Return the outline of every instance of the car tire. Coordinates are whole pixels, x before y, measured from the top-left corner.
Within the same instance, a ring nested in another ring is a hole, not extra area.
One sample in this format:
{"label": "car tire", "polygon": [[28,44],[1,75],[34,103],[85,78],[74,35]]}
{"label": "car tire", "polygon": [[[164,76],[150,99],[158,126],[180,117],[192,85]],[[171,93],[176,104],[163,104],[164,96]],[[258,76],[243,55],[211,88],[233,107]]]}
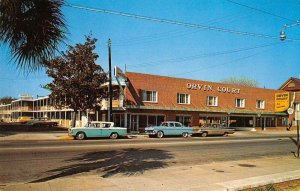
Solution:
{"label": "car tire", "polygon": [[157,134],[157,138],[162,138],[164,135],[165,134],[161,131],[158,131]]}
{"label": "car tire", "polygon": [[182,137],[187,138],[188,137],[188,133],[187,132],[183,132],[185,133],[182,133]]}
{"label": "car tire", "polygon": [[204,132],[200,135],[203,137],[207,137],[208,133],[206,132]]}
{"label": "car tire", "polygon": [[230,133],[226,132],[222,135],[224,136],[228,136],[228,134]]}
{"label": "car tire", "polygon": [[111,133],[110,138],[111,139],[117,139],[118,137],[118,133]]}
{"label": "car tire", "polygon": [[87,137],[86,136],[84,132],[79,132],[77,133],[75,138],[78,140],[83,140]]}

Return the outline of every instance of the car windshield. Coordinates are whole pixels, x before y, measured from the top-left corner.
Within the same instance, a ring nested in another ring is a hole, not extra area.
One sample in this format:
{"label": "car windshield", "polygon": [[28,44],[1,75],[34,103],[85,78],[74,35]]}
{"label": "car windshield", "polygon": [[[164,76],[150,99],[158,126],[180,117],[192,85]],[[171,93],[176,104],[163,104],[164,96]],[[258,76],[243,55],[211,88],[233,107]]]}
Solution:
{"label": "car windshield", "polygon": [[92,124],[89,122],[87,123],[86,124],[84,127],[92,127]]}

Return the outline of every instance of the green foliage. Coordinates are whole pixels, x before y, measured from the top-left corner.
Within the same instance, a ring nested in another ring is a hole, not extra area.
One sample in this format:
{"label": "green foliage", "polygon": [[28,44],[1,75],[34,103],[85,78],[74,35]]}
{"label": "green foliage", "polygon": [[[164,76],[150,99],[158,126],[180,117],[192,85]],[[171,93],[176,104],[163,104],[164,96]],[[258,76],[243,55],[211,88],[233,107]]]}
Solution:
{"label": "green foliage", "polygon": [[262,187],[260,187],[252,189],[254,191],[276,191],[275,186],[274,188],[273,184],[268,184],[265,189]]}
{"label": "green foliage", "polygon": [[60,9],[63,4],[63,0],[0,0],[0,41],[8,44],[13,58],[17,61],[18,67],[24,70],[31,71],[36,70],[43,66],[41,61],[45,58],[49,59],[57,49],[57,45],[65,37],[65,25],[63,16]]}
{"label": "green foliage", "polygon": [[258,87],[259,85],[258,81],[253,79],[250,79],[242,76],[240,77],[231,77],[221,80],[222,83],[232,84],[245,86],[254,87]]}
{"label": "green foliage", "polygon": [[14,100],[15,100],[17,99],[10,96],[6,96],[1,98],[0,99],[0,105],[3,104],[9,104]]}
{"label": "green foliage", "polygon": [[268,184],[267,187],[267,191],[276,191],[275,187],[271,184]]}
{"label": "green foliage", "polygon": [[61,53],[61,56],[55,58],[49,61],[44,61],[44,64],[48,67],[47,72],[49,77],[53,78],[53,81],[45,86],[51,91],[50,97],[55,101],[58,107],[62,107],[67,106],[75,111],[84,111],[96,107],[99,98],[106,96],[107,92],[100,86],[107,81],[107,77],[101,66],[97,65],[95,62],[99,56],[93,52],[95,48],[95,44],[97,40],[92,38],[88,36],[84,44],[77,44],[73,47],[74,46],[69,46],[68,50]]}

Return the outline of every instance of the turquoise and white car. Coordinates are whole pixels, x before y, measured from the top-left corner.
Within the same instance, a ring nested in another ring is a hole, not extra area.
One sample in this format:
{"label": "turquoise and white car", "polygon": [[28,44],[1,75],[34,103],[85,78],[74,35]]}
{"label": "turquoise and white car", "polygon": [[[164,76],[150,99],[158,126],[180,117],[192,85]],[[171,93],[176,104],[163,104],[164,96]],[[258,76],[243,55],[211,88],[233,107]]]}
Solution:
{"label": "turquoise and white car", "polygon": [[82,140],[87,138],[96,137],[108,137],[112,139],[115,139],[121,136],[126,136],[127,134],[127,128],[121,127],[114,127],[114,123],[113,122],[93,121],[94,122],[89,122],[83,127],[77,127],[69,128],[68,131],[69,136],[71,136],[78,140]]}
{"label": "turquoise and white car", "polygon": [[180,135],[183,137],[187,137],[192,134],[193,134],[193,128],[184,126],[181,123],[173,121],[166,121],[168,122],[164,122],[159,126],[153,126],[147,127],[146,126],[145,131],[149,136],[150,137],[156,137],[161,138],[165,136],[171,136]]}

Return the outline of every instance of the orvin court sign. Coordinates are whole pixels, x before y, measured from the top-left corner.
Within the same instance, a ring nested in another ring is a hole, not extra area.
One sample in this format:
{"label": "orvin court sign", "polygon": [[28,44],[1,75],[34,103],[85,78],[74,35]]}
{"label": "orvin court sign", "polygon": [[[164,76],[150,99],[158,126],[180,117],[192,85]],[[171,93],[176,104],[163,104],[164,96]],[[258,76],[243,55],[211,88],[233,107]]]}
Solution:
{"label": "orvin court sign", "polygon": [[217,86],[216,90],[212,85],[201,84],[187,83],[186,87],[188,88],[186,89],[197,90],[208,91],[212,91],[217,90],[218,92],[229,93],[238,94],[240,93],[240,89],[236,88],[225,87]]}

